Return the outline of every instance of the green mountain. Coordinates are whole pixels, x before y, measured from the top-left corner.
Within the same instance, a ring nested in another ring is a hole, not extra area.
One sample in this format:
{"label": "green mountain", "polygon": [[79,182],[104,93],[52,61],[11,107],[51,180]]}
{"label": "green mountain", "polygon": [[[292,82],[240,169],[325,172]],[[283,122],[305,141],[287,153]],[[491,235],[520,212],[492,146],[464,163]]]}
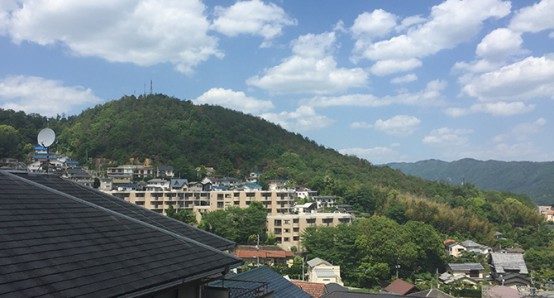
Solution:
{"label": "green mountain", "polygon": [[473,159],[461,159],[461,160],[450,162],[446,162],[438,160],[428,160],[411,163],[392,163],[388,164],[389,167],[400,170],[406,174],[420,177],[427,180],[442,181],[454,185],[460,185],[464,183],[470,183],[481,189],[509,192],[527,195],[536,203],[540,205],[554,205],[554,166],[554,162],[529,162],[525,161],[511,162],[496,161],[492,160],[486,161],[481,161]]}
{"label": "green mountain", "polygon": [[[195,105],[191,102],[158,94],[141,97],[128,96],[90,108],[75,116],[48,118],[38,115],[0,109],[0,157],[7,157],[17,151],[20,159],[31,154],[39,129],[46,127],[54,129],[58,135],[57,142],[50,150],[69,155],[94,170],[100,170],[104,167],[149,159],[155,165],[172,165],[179,176],[191,180],[198,180],[197,167],[214,167],[219,175],[243,178],[253,171],[261,172],[262,185],[273,179],[287,179],[291,184],[305,186],[318,191],[322,195],[337,195],[343,203],[351,204],[364,215],[384,215],[400,223],[415,220],[431,224],[446,237],[470,238],[487,243],[494,242],[494,231],[508,232],[513,228],[536,227],[542,221],[529,198],[522,195],[481,190],[469,185],[451,185],[441,182],[428,181],[388,167],[375,166],[360,158],[343,155],[332,149],[326,148],[298,134],[289,132],[276,125],[257,117],[216,106]],[[514,242],[522,243],[529,241],[519,237],[531,233],[527,232],[513,235]]]}

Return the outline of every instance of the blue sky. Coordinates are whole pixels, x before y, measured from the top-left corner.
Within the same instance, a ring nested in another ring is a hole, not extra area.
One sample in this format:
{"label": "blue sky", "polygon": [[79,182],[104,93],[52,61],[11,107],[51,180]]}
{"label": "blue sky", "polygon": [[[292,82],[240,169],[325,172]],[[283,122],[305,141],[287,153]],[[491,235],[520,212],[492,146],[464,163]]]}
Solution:
{"label": "blue sky", "polygon": [[362,157],[375,164],[428,159],[455,160],[468,157],[476,159],[554,161],[554,1],[447,0],[443,1],[377,0],[368,1],[282,0],[278,1],[110,0],[79,1],[69,0],[30,1],[3,0],[0,5],[0,107],[51,116],[59,114],[74,115],[89,107],[128,95],[139,95],[150,90],[151,80],[154,93],[162,93],[199,104],[219,105],[261,117],[342,153]]}

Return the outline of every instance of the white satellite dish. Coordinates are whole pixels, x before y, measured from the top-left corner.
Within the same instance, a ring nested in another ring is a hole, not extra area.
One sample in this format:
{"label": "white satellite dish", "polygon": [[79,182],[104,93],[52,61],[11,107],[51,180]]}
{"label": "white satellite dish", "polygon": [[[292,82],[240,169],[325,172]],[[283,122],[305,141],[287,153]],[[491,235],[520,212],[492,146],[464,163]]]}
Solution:
{"label": "white satellite dish", "polygon": [[55,139],[55,133],[52,129],[48,128],[43,128],[39,133],[37,138],[38,142],[38,144],[44,147],[48,147],[52,145],[54,143]]}

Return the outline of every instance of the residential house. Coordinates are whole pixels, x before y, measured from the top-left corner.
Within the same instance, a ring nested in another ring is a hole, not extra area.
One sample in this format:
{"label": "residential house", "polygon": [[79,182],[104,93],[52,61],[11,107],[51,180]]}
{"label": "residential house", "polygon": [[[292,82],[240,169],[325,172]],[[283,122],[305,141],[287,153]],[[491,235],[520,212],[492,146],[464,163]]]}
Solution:
{"label": "residential house", "polygon": [[471,240],[467,240],[460,242],[455,242],[451,240],[448,240],[444,242],[447,247],[449,256],[457,257],[461,256],[462,252],[472,252],[479,255],[485,255],[489,254],[492,250],[490,247],[477,243]]}
{"label": "residential house", "polygon": [[331,283],[336,283],[340,285],[344,285],[343,284],[340,273],[340,266],[336,266],[322,259],[318,258],[315,258],[307,261],[308,269],[308,281],[322,283],[326,284]]}
{"label": "residential house", "polygon": [[206,293],[206,297],[227,297],[231,298],[240,297],[261,297],[284,298],[311,298],[312,296],[267,266],[261,266],[254,269],[240,273],[235,275],[231,274],[227,275],[225,279],[221,279],[210,282]]}
{"label": "residential house", "polygon": [[293,260],[295,256],[293,252],[284,250],[276,246],[260,246],[262,247],[241,245],[237,247],[234,253],[236,256],[244,260],[245,264],[263,264],[272,266],[276,264],[292,264]]}
{"label": "residential house", "polygon": [[407,295],[411,293],[416,292],[417,290],[416,286],[412,284],[401,279],[396,279],[390,284],[386,287],[384,289],[385,292],[388,293],[400,295]]}
{"label": "residential house", "polygon": [[317,206],[316,202],[309,202],[307,203],[294,205],[294,213],[298,214],[315,213],[317,212]]}
{"label": "residential house", "polygon": [[0,296],[11,297],[31,297],[40,296],[63,297],[204,297],[208,286],[207,281],[220,277],[243,263],[240,259],[225,252],[235,247],[233,242],[103,193],[53,175],[0,171],[0,210],[2,217],[0,228],[2,253],[0,257]]}
{"label": "residential house", "polygon": [[172,190],[176,190],[187,191],[189,183],[187,179],[171,179],[170,182],[170,189]]}
{"label": "residential house", "polygon": [[337,199],[339,199],[335,196],[314,196],[311,198],[313,198],[317,205],[317,209],[320,210],[324,208],[335,208],[337,204]]}
{"label": "residential house", "polygon": [[485,278],[485,270],[481,263],[449,263],[447,267],[447,271],[440,276],[439,278],[443,283],[448,284],[455,282],[462,282],[472,284],[476,284],[481,281]]}
{"label": "residential house", "polygon": [[491,286],[484,286],[482,287],[482,291],[481,298],[522,298],[527,297],[518,290],[510,287],[504,286],[493,285]]}
{"label": "residential house", "polygon": [[550,222],[554,222],[554,210],[552,206],[538,206],[539,212],[545,219],[545,220]]}
{"label": "residential house", "polygon": [[152,179],[148,180],[146,185],[145,188],[146,191],[169,191],[170,187],[170,181],[168,181],[163,179],[155,178],[157,179]]}
{"label": "residential house", "polygon": [[312,282],[296,280],[291,280],[291,282],[302,289],[313,297],[317,298],[322,297],[330,293],[337,292],[346,294],[348,291],[348,289],[336,283],[328,283],[328,284]]}
{"label": "residential house", "polygon": [[317,195],[317,191],[314,191],[307,188],[301,187],[296,189],[296,194],[297,198],[302,199],[311,198]]}
{"label": "residential house", "polygon": [[175,176],[174,169],[172,166],[161,166],[157,167],[157,177],[168,178],[172,178]]}
{"label": "residential house", "polygon": [[528,286],[531,284],[528,270],[522,254],[518,253],[491,253],[490,258],[491,272],[491,276],[496,283],[500,285],[512,287],[523,286]]}
{"label": "residential house", "polygon": [[258,183],[258,180],[261,174],[261,172],[251,172],[247,178],[246,177],[246,182],[249,183]]}

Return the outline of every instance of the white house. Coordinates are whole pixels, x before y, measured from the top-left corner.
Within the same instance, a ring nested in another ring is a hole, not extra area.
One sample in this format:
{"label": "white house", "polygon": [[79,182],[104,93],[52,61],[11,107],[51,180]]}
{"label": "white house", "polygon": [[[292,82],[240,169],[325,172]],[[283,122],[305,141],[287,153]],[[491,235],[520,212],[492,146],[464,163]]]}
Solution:
{"label": "white house", "polygon": [[308,281],[311,282],[322,283],[326,284],[331,283],[336,283],[340,285],[344,285],[340,276],[340,266],[335,266],[328,262],[322,259],[318,258],[313,259],[308,261]]}

